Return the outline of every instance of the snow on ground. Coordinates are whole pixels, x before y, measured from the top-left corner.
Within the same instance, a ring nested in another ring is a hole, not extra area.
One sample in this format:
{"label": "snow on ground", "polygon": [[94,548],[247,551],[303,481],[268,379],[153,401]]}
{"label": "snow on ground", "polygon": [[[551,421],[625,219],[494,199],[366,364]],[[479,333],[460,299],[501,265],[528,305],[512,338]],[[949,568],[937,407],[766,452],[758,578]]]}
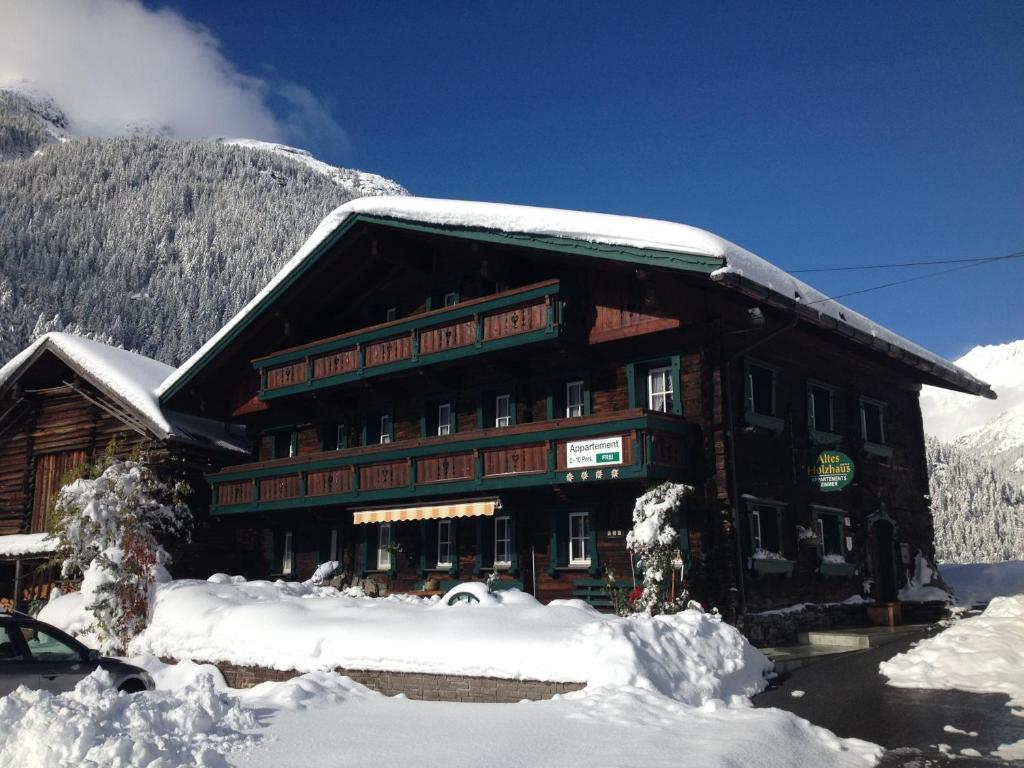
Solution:
{"label": "snow on ground", "polygon": [[[448,606],[443,600],[402,597],[376,598],[345,596],[336,590],[290,582],[251,581],[219,574],[206,581],[180,580],[158,585],[150,628],[133,643],[132,652],[158,656],[271,667],[305,672],[347,668],[582,682],[594,686],[629,686],[658,692],[690,705],[699,705],[712,698],[752,695],[761,690],[771,663],[720,617],[690,609],[671,616],[622,618],[599,613],[581,600],[554,601],[548,606],[517,590],[489,594],[483,584],[476,585],[480,603]],[[80,592],[59,597],[43,608],[40,618],[72,632],[87,624]]]}
{"label": "snow on ground", "polygon": [[[980,693],[1000,693],[1009,695],[1009,706],[1024,707],[1024,594],[1012,597],[995,597],[983,614],[958,621],[938,635],[924,640],[906,652],[898,655],[880,665],[880,672],[889,679],[889,684],[898,687],[936,689],[954,689]],[[994,754],[1006,760],[1024,760],[1024,739],[1017,743],[1004,745]]]}
{"label": "snow on ground", "polygon": [[942,579],[953,589],[957,604],[968,606],[986,603],[993,598],[1024,594],[1024,561],[1009,561],[996,563],[950,564],[939,566]]}
{"label": "snow on ground", "polygon": [[[484,584],[472,585],[480,603],[449,606],[437,599],[345,596],[331,588],[217,576],[205,582],[182,580],[159,585],[152,626],[137,643],[131,661],[148,669],[158,691],[120,700],[84,681],[85,690],[60,696],[21,692],[0,702],[0,735],[26,730],[26,736],[0,743],[0,766],[79,765],[90,748],[104,765],[126,745],[125,730],[141,722],[137,749],[144,757],[157,732],[169,742],[168,758],[158,768],[224,764],[214,752],[200,753],[203,744],[222,752],[234,766],[379,765],[383,757],[388,763],[485,765],[494,768],[530,765],[677,766],[684,757],[688,766],[743,766],[773,768],[800,764],[854,767],[874,765],[882,751],[873,744],[838,737],[790,713],[750,707],[749,696],[763,688],[768,661],[720,617],[690,609],[674,616],[620,618],[601,614],[579,601],[556,601],[547,607],[518,591],[489,594]],[[380,695],[348,679],[323,670],[335,666],[587,681],[586,689],[548,701],[495,704],[424,702]],[[284,683],[266,683],[244,692],[227,689],[216,667],[186,661],[167,667],[157,654],[314,670]],[[79,595],[59,596],[44,608],[41,618],[73,630],[87,623]],[[71,724],[57,729],[52,752],[42,752],[44,723],[55,716]],[[183,701],[180,718],[160,708],[173,698]],[[83,737],[72,747],[63,733],[77,728]],[[123,766],[147,765],[125,757]]]}
{"label": "snow on ground", "polygon": [[54,551],[57,542],[49,537],[48,533],[37,533],[35,534],[12,534],[0,536],[0,556],[15,557],[26,555],[46,554]]}
{"label": "snow on ground", "polygon": [[59,695],[22,687],[0,699],[0,768],[130,767],[173,768],[184,766],[215,768],[228,765],[224,756],[251,746],[261,738],[254,733],[260,725],[256,713],[234,697],[216,690],[214,677],[197,675],[189,684],[169,691],[133,696],[116,692],[109,674],[101,670],[84,679],[74,691]]}

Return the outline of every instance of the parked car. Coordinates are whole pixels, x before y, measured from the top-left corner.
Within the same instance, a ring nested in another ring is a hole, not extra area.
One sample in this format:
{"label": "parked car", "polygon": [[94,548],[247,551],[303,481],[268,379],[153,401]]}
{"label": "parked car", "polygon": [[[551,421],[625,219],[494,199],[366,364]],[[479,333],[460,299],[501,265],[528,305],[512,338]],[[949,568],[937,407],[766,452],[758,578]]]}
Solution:
{"label": "parked car", "polygon": [[22,613],[8,613],[0,611],[0,695],[8,695],[20,685],[48,690],[54,693],[72,690],[79,681],[100,667],[112,674],[117,690],[130,693],[154,689],[154,682],[145,670],[115,659],[101,656],[98,651],[90,649],[59,629]]}

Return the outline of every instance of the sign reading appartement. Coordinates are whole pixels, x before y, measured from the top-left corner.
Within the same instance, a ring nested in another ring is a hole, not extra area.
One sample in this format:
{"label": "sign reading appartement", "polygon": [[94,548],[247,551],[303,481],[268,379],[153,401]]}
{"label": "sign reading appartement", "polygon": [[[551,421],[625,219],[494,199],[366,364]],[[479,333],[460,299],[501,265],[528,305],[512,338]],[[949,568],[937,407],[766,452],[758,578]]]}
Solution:
{"label": "sign reading appartement", "polygon": [[566,446],[566,460],[568,468],[574,468],[618,465],[623,463],[622,436],[615,436],[568,442]]}

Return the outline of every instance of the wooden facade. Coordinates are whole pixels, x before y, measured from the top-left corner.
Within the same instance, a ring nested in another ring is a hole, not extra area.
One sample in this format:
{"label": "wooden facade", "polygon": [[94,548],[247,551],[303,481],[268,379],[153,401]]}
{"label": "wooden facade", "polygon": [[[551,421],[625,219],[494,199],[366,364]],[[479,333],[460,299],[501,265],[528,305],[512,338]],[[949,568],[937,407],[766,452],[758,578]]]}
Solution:
{"label": "wooden facade", "polygon": [[[875,349],[771,301],[708,279],[720,261],[691,256],[663,266],[634,249],[589,252],[586,245],[407,227],[376,220],[353,226],[323,248],[323,257],[288,282],[164,395],[169,406],[245,423],[252,441],[252,459],[211,474],[213,514],[236,532],[247,575],[308,578],[319,562],[338,558],[347,572],[376,579],[392,590],[415,590],[427,580],[481,579],[495,571],[543,600],[588,595],[588,585],[610,573],[631,585],[634,573],[625,545],[634,501],[645,489],[665,480],[688,483],[694,490],[677,527],[686,583],[694,596],[732,615],[810,600],[843,600],[871,582],[874,596],[888,600],[905,575],[907,553],[933,551],[919,395],[921,383],[954,385],[891,350]],[[355,511],[447,505],[484,497],[497,505],[492,515],[355,525]],[[836,491],[814,485],[812,469],[824,450],[851,458],[855,479]],[[588,443],[613,446],[604,458],[570,462],[567,453]]]}
{"label": "wooden facade", "polygon": [[[143,453],[157,471],[171,479],[185,479],[194,489],[190,504],[201,527],[208,527],[208,493],[203,474],[229,460],[225,452],[212,445],[204,446],[194,441],[184,444],[159,433],[145,424],[142,416],[116,397],[96,386],[83,371],[61,356],[59,348],[43,345],[37,355],[0,385],[0,536],[50,531],[50,516],[60,488],[83,474],[87,464],[95,461],[111,446],[116,446],[116,454],[123,457]],[[17,591],[21,605],[47,597],[50,588],[56,583],[56,571],[46,566],[48,555],[38,555],[0,561],[0,599],[8,599]],[[180,550],[179,573],[203,574],[210,566],[204,561],[211,551],[204,547]],[[15,589],[15,572],[19,572],[20,590]],[[214,545],[210,535],[199,537]]]}

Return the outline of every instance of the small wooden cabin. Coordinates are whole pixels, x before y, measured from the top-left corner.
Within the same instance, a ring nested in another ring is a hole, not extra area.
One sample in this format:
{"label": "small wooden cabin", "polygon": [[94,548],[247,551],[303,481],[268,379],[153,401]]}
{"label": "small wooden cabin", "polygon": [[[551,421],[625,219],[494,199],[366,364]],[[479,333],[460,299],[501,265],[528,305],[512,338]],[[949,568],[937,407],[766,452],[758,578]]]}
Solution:
{"label": "small wooden cabin", "polygon": [[875,597],[893,600],[912,552],[933,550],[919,393],[922,383],[993,397],[987,384],[835,302],[732,243],[685,225],[614,216],[477,203],[397,198],[353,201],[334,213],[270,285],[161,387],[162,406],[246,425],[251,443],[249,459],[212,474],[213,515],[234,527],[248,576],[308,578],[319,562],[339,559],[347,570],[401,591],[496,575],[544,599],[579,597],[607,606],[603,583],[609,573],[631,588],[634,576],[624,540],[636,496],[666,479],[694,487],[685,515],[677,520],[683,579],[694,595],[734,615],[809,600],[839,600],[859,593],[869,580]]}
{"label": "small wooden cabin", "polygon": [[[189,480],[194,489],[192,505],[203,525],[209,495],[202,475],[240,455],[238,437],[222,424],[160,409],[154,391],[174,369],[151,359],[69,334],[52,333],[40,338],[0,369],[0,598],[19,604],[46,597],[55,577],[44,565],[53,547],[41,534],[47,531],[47,517],[61,487],[114,442],[123,456],[141,449],[159,472]],[[179,565],[188,570],[202,552],[193,548]]]}

